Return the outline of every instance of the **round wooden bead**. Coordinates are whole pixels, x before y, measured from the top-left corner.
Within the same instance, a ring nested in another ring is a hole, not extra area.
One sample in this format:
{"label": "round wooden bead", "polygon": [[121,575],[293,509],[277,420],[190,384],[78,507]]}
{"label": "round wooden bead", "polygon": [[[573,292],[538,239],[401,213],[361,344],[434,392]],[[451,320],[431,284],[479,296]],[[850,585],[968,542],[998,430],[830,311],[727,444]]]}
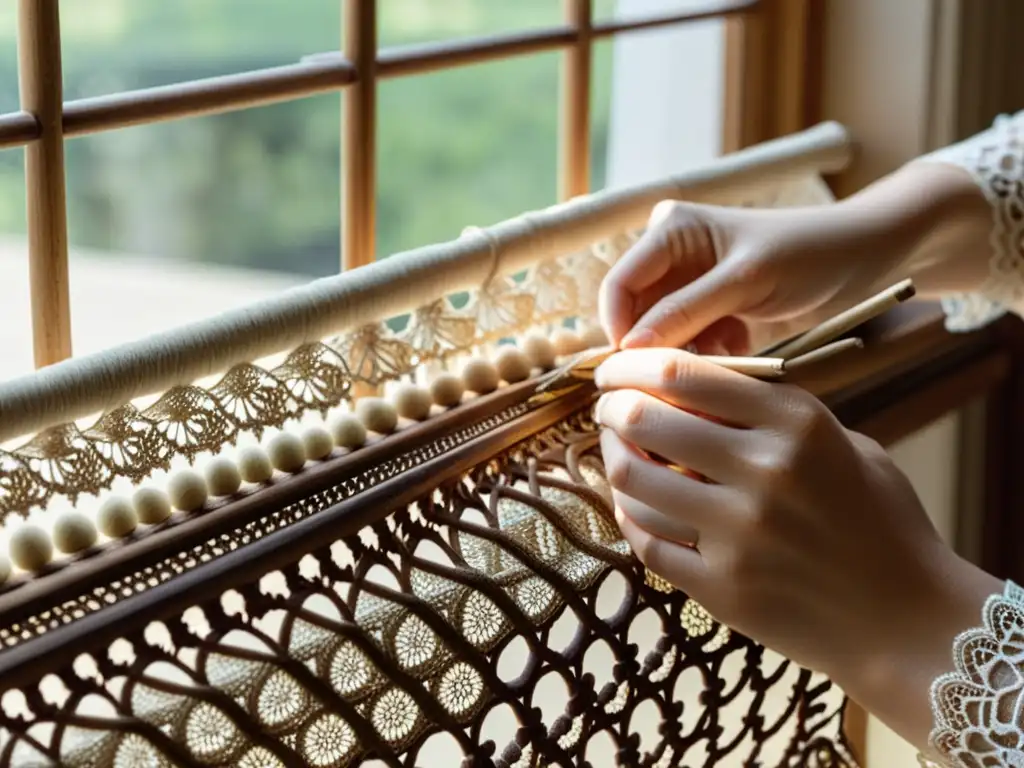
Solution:
{"label": "round wooden bead", "polygon": [[564,328],[560,328],[553,332],[550,339],[556,354],[558,357],[577,354],[584,349],[583,343],[580,337],[572,331]]}
{"label": "round wooden bead", "polygon": [[139,521],[145,524],[158,524],[170,517],[172,510],[170,502],[166,494],[155,488],[144,487],[139,489],[133,494],[132,501]]}
{"label": "round wooden bead", "polygon": [[335,443],[338,447],[351,450],[361,447],[365,444],[367,437],[367,430],[362,421],[353,414],[349,413],[341,413],[333,415],[327,424]]}
{"label": "round wooden bead", "polygon": [[271,481],[273,474],[273,466],[266,451],[261,446],[247,446],[240,451],[237,458],[238,468],[242,478],[246,483],[261,484]]}
{"label": "round wooden bead", "polygon": [[5,554],[0,554],[0,584],[6,582],[10,577],[12,573],[12,564],[9,558]]}
{"label": "round wooden bead", "polygon": [[96,524],[102,534],[110,538],[121,538],[127,536],[136,529],[139,519],[135,509],[127,498],[120,496],[110,496],[101,503],[96,514]]}
{"label": "round wooden bead", "polygon": [[61,514],[55,519],[53,529],[53,542],[57,549],[66,554],[72,554],[88,549],[96,543],[97,537],[97,530],[92,521],[85,515],[77,511],[69,511]]}
{"label": "round wooden bead", "polygon": [[381,434],[387,434],[392,432],[396,429],[398,422],[398,415],[396,409],[390,402],[378,397],[366,397],[358,400],[355,405],[356,415],[368,430]]}
{"label": "round wooden bead", "polygon": [[304,467],[306,460],[305,448],[301,439],[291,432],[280,432],[271,438],[267,445],[267,452],[273,466],[280,471],[293,474],[298,472]]}
{"label": "round wooden bead", "polygon": [[509,383],[521,382],[529,378],[531,373],[531,364],[527,356],[520,350],[510,345],[504,345],[499,348],[495,358],[495,366],[501,379]]}
{"label": "round wooden bead", "polygon": [[529,334],[521,342],[521,349],[532,365],[543,370],[550,370],[556,366],[556,352],[551,340],[538,334]]}
{"label": "round wooden bead", "polygon": [[479,394],[486,394],[496,390],[500,382],[499,374],[496,368],[490,361],[480,358],[475,358],[466,363],[462,371],[462,377],[467,390]]}
{"label": "round wooden bead", "polygon": [[335,447],[334,440],[331,434],[323,425],[310,425],[302,432],[302,440],[306,456],[311,460],[322,461],[330,456]]}
{"label": "round wooden bead", "polygon": [[442,373],[431,382],[430,389],[431,397],[436,404],[445,408],[451,408],[461,403],[465,390],[465,385],[461,377],[450,373]]}
{"label": "round wooden bead", "polygon": [[14,564],[25,571],[38,571],[49,563],[53,555],[53,546],[50,538],[46,531],[38,525],[29,523],[19,527],[11,535],[9,546],[10,555]]}
{"label": "round wooden bead", "polygon": [[421,387],[408,383],[402,383],[396,387],[392,394],[392,400],[397,414],[403,418],[419,421],[429,418],[433,399],[429,391]]}
{"label": "round wooden bead", "polygon": [[604,330],[598,325],[594,324],[586,328],[581,336],[581,340],[585,349],[592,349],[606,346],[610,343]]}
{"label": "round wooden bead", "polygon": [[176,509],[186,512],[197,511],[205,505],[209,494],[206,482],[196,471],[186,469],[174,473],[170,478],[167,485],[167,492],[171,505]]}
{"label": "round wooden bead", "polygon": [[221,497],[232,496],[238,492],[242,482],[242,478],[239,469],[233,460],[219,456],[209,462],[204,469],[205,478],[209,494],[215,497]]}

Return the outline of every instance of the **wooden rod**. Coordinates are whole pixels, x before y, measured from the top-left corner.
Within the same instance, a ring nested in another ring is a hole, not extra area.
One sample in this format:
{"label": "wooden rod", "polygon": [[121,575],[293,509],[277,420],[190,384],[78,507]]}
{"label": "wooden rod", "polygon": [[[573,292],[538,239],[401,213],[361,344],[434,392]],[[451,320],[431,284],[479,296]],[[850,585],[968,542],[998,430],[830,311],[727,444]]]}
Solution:
{"label": "wooden rod", "polygon": [[737,0],[723,1],[709,3],[704,7],[680,13],[675,13],[630,20],[600,22],[593,24],[593,38],[598,39],[620,34],[634,32],[685,23],[689,23],[750,13],[756,9],[763,0]]}
{"label": "wooden rod", "polygon": [[[325,278],[252,304],[160,334],[158,338],[139,339],[96,354],[64,362],[45,371],[0,382],[0,442],[49,426],[106,411],[134,399],[223,372],[238,363],[251,361],[413,311],[445,295],[477,288],[495,274],[515,274],[545,259],[579,251],[613,235],[644,226],[654,205],[667,198],[726,205],[740,193],[753,196],[777,187],[780,181],[841,170],[852,158],[852,141],[843,126],[828,122],[816,128],[695,167],[677,175],[641,185],[601,192],[489,226],[485,232],[398,254],[346,274]],[[496,272],[493,242],[502,243],[500,263]]]}
{"label": "wooden rod", "polygon": [[373,262],[375,256],[376,188],[375,169],[377,18],[376,2],[365,0],[344,0],[344,27],[345,53],[356,68],[356,82],[345,91],[342,214],[342,269],[347,271]]}
{"label": "wooden rod", "polygon": [[772,356],[791,359],[801,356],[830,342],[870,320],[883,314],[898,305],[914,297],[915,289],[912,280],[906,279],[880,292],[851,308],[825,321],[793,340],[770,352]]}
{"label": "wooden rod", "polygon": [[378,74],[382,79],[424,73],[564,48],[577,42],[577,33],[572,27],[558,27],[536,31],[524,31],[463,40],[436,42],[418,45],[398,47],[381,51],[378,60]]}
{"label": "wooden rod", "polygon": [[22,111],[0,115],[0,148],[25,145],[41,137],[41,129],[39,123],[32,113]]}
{"label": "wooden rod", "polygon": [[331,60],[309,59],[299,63],[229,75],[73,101],[64,106],[64,132],[66,136],[76,136],[100,131],[185,117],[219,113],[296,99],[316,94],[336,91],[355,81],[355,66],[340,56]]}
{"label": "wooden rod", "polygon": [[864,341],[859,338],[846,338],[831,342],[796,357],[785,360],[785,370],[787,374],[796,374],[827,361],[831,361],[835,357],[847,352],[864,348]]}
{"label": "wooden rod", "polygon": [[40,139],[26,146],[25,162],[29,264],[34,355],[37,368],[53,364],[71,356],[71,342],[64,150],[62,130],[62,75],[58,0],[19,0],[19,28],[18,37],[20,97],[22,110],[35,116],[40,130]]}
{"label": "wooden rod", "polygon": [[562,71],[562,88],[560,97],[559,198],[565,200],[588,193],[590,189],[590,131],[593,5],[591,0],[563,0],[566,20],[576,33],[576,42],[563,53]]}

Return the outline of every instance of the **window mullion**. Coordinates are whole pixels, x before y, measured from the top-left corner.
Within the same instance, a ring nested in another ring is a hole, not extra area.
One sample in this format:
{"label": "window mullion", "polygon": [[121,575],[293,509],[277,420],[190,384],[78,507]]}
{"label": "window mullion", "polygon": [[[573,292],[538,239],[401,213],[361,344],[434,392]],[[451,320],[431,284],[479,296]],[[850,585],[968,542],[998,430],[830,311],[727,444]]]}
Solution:
{"label": "window mullion", "polygon": [[62,124],[62,71],[58,0],[20,0],[18,39],[21,110],[34,116],[39,126],[39,137],[25,147],[25,167],[30,285],[34,355],[37,368],[52,364],[71,356],[71,342],[64,148]]}

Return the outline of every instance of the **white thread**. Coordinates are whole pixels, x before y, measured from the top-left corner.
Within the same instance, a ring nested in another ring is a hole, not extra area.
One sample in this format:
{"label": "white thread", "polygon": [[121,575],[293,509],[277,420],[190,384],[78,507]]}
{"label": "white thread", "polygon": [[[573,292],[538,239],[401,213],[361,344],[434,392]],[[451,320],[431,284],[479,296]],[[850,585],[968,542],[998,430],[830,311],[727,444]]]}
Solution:
{"label": "white thread", "polygon": [[[136,398],[227,371],[232,365],[248,362],[380,320],[410,312],[441,296],[477,287],[494,262],[489,244],[464,240],[434,245],[397,255],[356,270],[286,291],[271,299],[102,352],[60,363],[0,385],[0,441],[116,408]],[[794,176],[841,170],[853,156],[847,130],[836,123],[826,123],[804,132],[739,152],[670,179],[626,189],[602,192],[500,223],[486,231],[501,244],[503,268],[515,273],[547,257],[574,252],[614,232],[627,231],[641,225],[656,202],[682,188],[691,200],[715,202],[749,189],[761,189]],[[543,248],[538,247],[538,235],[543,235]]]}
{"label": "white thread", "polygon": [[476,226],[468,226],[463,229],[462,234],[464,236],[476,234],[483,237],[487,244],[489,249],[490,259],[490,266],[487,275],[481,284],[480,289],[485,290],[498,275],[501,264],[501,244],[497,237],[486,229]]}

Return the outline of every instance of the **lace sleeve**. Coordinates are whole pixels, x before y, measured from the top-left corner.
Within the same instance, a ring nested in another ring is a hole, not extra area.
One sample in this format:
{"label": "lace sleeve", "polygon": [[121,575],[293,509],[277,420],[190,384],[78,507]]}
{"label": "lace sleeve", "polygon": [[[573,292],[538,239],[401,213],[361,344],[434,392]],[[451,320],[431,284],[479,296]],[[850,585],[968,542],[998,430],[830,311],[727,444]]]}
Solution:
{"label": "lace sleeve", "polygon": [[[1024,590],[1008,581],[1004,592],[990,597],[983,608],[982,627],[963,632],[954,642],[954,671],[939,678],[932,684],[931,697],[934,722],[930,743],[936,757],[953,768],[1021,768],[1024,764]],[[922,766],[937,765],[922,757]]]}
{"label": "lace sleeve", "polygon": [[973,330],[990,322],[1008,311],[1024,316],[1024,110],[1012,116],[999,117],[991,128],[964,141],[939,150],[920,159],[959,165],[972,174],[992,207],[994,222],[990,242],[990,278],[978,293],[945,296],[943,304],[947,317],[947,327],[953,331]]}

